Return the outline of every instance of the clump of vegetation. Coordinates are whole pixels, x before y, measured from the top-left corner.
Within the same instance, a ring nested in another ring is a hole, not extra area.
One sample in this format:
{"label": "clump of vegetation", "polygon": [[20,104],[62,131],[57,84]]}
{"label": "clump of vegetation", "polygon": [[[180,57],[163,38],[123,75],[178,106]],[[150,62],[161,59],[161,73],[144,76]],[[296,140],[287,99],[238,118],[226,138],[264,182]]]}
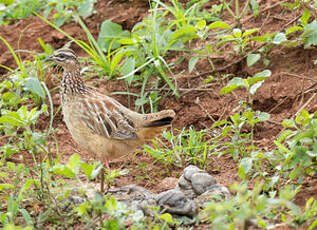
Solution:
{"label": "clump of vegetation", "polygon": [[57,26],[61,26],[68,21],[73,20],[73,14],[75,13],[85,18],[90,16],[94,13],[93,8],[96,0],[84,0],[86,1],[78,0],[68,0],[64,1],[58,0],[9,0],[0,2],[0,24],[6,24],[12,21],[27,18],[35,12],[37,13],[43,10],[44,17],[46,18],[51,14],[54,22]]}

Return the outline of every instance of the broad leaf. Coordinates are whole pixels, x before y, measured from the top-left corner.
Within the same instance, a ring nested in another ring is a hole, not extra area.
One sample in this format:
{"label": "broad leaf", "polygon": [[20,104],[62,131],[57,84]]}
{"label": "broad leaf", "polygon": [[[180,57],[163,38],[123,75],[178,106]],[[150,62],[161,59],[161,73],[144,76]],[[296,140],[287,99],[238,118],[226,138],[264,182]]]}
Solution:
{"label": "broad leaf", "polygon": [[249,67],[256,63],[261,57],[261,55],[259,54],[254,54],[250,53],[249,55],[248,53],[247,60],[247,64]]}
{"label": "broad leaf", "polygon": [[45,99],[46,94],[38,78],[32,77],[25,79],[25,84],[26,89],[39,96],[43,99]]}
{"label": "broad leaf", "polygon": [[248,85],[244,79],[236,77],[237,78],[234,78],[228,82],[228,83],[225,87],[221,89],[221,95],[227,94],[228,93],[239,87],[246,87],[247,89]]}
{"label": "broad leaf", "polygon": [[317,45],[317,22],[316,20],[306,26],[304,29],[304,33],[300,36],[303,37],[305,40],[305,46],[303,47],[307,48],[313,45]]}
{"label": "broad leaf", "polygon": [[275,44],[280,44],[285,41],[287,40],[286,35],[283,33],[277,33],[274,37],[272,43]]}
{"label": "broad leaf", "polygon": [[211,23],[207,28],[208,30],[213,29],[231,29],[231,27],[226,23],[222,21],[218,21]]}
{"label": "broad leaf", "polygon": [[193,56],[195,57],[191,57],[189,61],[188,67],[188,71],[191,72],[192,72],[192,71],[194,68],[196,64],[199,59],[199,56]]}
{"label": "broad leaf", "polygon": [[252,84],[249,90],[250,94],[254,95],[260,86],[262,85],[264,81],[262,80],[263,81],[259,81],[254,84]]}
{"label": "broad leaf", "polygon": [[[113,39],[117,39],[126,38],[127,36],[127,32],[123,33],[124,32],[122,29],[121,25],[114,23],[109,20],[107,20],[102,23],[98,38],[97,42],[99,46],[107,50],[110,44]],[[115,49],[119,47],[120,45],[119,43],[115,42],[112,45],[111,49]]]}

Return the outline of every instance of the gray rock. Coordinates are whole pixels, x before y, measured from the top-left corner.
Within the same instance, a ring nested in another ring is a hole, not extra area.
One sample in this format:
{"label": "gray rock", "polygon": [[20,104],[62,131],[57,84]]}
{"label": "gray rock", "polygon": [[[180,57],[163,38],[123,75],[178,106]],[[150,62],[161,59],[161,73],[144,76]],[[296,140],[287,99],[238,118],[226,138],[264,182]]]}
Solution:
{"label": "gray rock", "polygon": [[202,194],[207,191],[207,188],[215,184],[216,184],[216,180],[211,175],[195,166],[191,165],[184,169],[184,173],[180,178],[178,182],[178,186],[176,188],[182,191],[187,196],[192,199]]}
{"label": "gray rock", "polygon": [[179,178],[178,183],[175,188],[177,190],[179,190],[183,192],[188,198],[192,199],[196,197],[196,195],[192,186],[191,182],[185,179],[184,175],[183,175]]}
{"label": "gray rock", "polygon": [[212,176],[205,172],[201,172],[203,173],[194,173],[196,174],[192,175],[191,180],[192,186],[194,190],[197,195],[200,195],[206,191],[207,191],[207,188],[215,184],[216,184],[216,180]]}
{"label": "gray rock", "polygon": [[230,194],[227,188],[224,186],[217,184],[213,184],[215,185],[210,186],[204,193],[200,195],[196,198],[194,200],[196,203],[200,208],[204,208],[210,201],[215,200],[214,196],[218,196],[219,195],[221,199],[226,199],[230,197]]}
{"label": "gray rock", "polygon": [[174,214],[184,216],[192,217],[196,215],[198,211],[196,203],[192,200],[187,198],[184,193],[176,189],[172,189],[158,194],[157,199],[157,203],[158,203],[160,207],[162,212],[167,212],[171,214]]}
{"label": "gray rock", "polygon": [[157,206],[156,199],[156,194],[153,193],[139,186],[133,184],[131,185],[130,185],[118,188],[111,189],[106,192],[111,194],[116,197],[117,200],[126,204],[130,210],[134,211],[141,210],[146,215],[151,215],[151,211],[146,208],[148,206]]}
{"label": "gray rock", "polygon": [[[198,209],[203,207],[213,199],[213,196],[218,195],[223,199],[229,198],[230,194],[227,188],[221,185],[217,184],[213,176],[195,166],[191,165],[184,169],[183,175],[179,178],[175,187],[173,186],[177,179],[175,178],[170,178],[163,180],[161,187],[166,184],[166,188],[170,187],[175,188],[156,194],[139,186],[133,185],[110,189],[106,193],[113,195],[117,201],[124,203],[127,209],[137,212],[142,211],[144,215],[154,216],[155,209],[147,208],[150,207],[159,207],[160,214],[166,212],[172,214],[174,218],[194,220],[194,216],[198,215]],[[72,196],[67,200],[65,210],[71,209],[73,204],[76,206],[85,201],[85,199],[80,197]]]}
{"label": "gray rock", "polygon": [[188,166],[184,169],[184,174],[183,174],[185,178],[186,179],[190,181],[191,181],[192,176],[196,173],[202,172],[202,173],[206,172],[193,165],[190,165]]}

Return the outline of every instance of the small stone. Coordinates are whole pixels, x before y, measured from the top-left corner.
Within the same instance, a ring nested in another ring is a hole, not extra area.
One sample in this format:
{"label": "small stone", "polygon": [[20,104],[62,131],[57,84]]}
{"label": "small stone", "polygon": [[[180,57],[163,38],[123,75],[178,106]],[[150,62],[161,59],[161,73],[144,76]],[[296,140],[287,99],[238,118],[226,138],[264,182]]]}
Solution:
{"label": "small stone", "polygon": [[178,185],[180,189],[187,190],[192,189],[192,187],[191,182],[185,179],[184,175],[181,175],[181,176],[178,181]]}
{"label": "small stone", "polygon": [[192,200],[188,199],[187,198],[184,193],[179,190],[173,189],[158,194],[157,198],[157,202],[160,206],[160,207],[163,212],[167,212],[171,214],[180,215],[191,217],[192,217],[197,214],[197,207],[196,203]]}
{"label": "small stone", "polygon": [[205,172],[202,173],[198,172],[200,173],[195,173],[191,178],[192,185],[194,190],[197,195],[200,195],[206,191],[207,191],[207,188],[216,183],[216,180],[212,176]]}
{"label": "small stone", "polygon": [[200,195],[196,198],[194,200],[198,205],[199,207],[204,208],[205,208],[205,206],[213,200],[215,199],[211,198],[218,195],[223,199],[226,199],[230,197],[230,194],[227,188],[226,187],[219,184],[215,184],[211,186],[210,186],[207,191]]}
{"label": "small stone", "polygon": [[230,197],[230,193],[227,187],[224,186],[219,184],[215,184],[206,189],[208,190],[206,191],[208,191],[214,195],[219,195],[223,198],[221,199],[228,199]]}
{"label": "small stone", "polygon": [[175,189],[178,190],[182,191],[188,198],[192,199],[196,197],[196,195],[193,189],[191,182],[185,179],[184,175],[182,175],[178,181],[177,185],[176,185]]}
{"label": "small stone", "polygon": [[193,165],[190,165],[188,166],[184,169],[184,175],[185,179],[189,180],[190,182],[192,177],[195,173],[204,172],[206,172]]}

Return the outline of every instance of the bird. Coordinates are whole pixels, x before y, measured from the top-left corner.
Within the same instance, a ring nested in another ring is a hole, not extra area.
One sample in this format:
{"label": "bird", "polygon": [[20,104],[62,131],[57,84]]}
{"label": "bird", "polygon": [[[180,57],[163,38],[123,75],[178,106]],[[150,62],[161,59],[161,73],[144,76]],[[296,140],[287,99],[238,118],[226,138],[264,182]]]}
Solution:
{"label": "bird", "polygon": [[63,68],[63,74],[60,85],[60,95],[63,118],[66,125],[72,137],[78,145],[85,149],[96,158],[102,162],[100,190],[104,193],[104,182],[105,166],[110,173],[109,161],[118,158],[136,150],[148,141],[154,138],[167,129],[171,125],[176,113],[172,110],[163,110],[157,113],[141,114],[134,111],[124,106],[109,95],[103,94],[99,92],[95,89],[86,85],[81,76],[80,70],[81,70],[76,53],[72,49],[63,47],[54,51],[52,55],[49,56],[43,61],[55,63]]}

